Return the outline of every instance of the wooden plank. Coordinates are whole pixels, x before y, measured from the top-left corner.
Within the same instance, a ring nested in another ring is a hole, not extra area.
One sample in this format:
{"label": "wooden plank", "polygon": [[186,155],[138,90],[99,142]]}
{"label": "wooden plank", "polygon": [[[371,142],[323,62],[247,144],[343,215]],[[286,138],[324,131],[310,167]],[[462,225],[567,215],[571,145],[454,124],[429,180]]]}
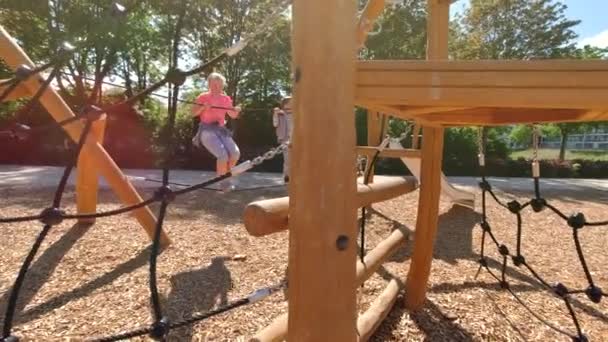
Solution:
{"label": "wooden plank", "polygon": [[413,128],[412,131],[412,148],[415,149],[419,149],[420,145],[421,132],[422,126],[418,123],[416,123]]}
{"label": "wooden plank", "polygon": [[[356,104],[358,107],[365,108],[372,110],[380,111],[386,113],[390,113],[395,116],[405,119],[413,119],[414,117],[413,115],[409,115],[402,112],[404,110],[408,107],[401,105],[388,105],[382,104],[375,102],[363,102],[357,101]],[[436,126],[436,123],[429,121],[423,123],[429,126]],[[424,120],[424,116],[419,116],[416,120]]]}
{"label": "wooden plank", "polygon": [[372,87],[376,86],[383,87],[418,88],[434,87],[453,88],[546,88],[550,89],[557,88],[580,88],[584,89],[593,88],[599,88],[604,89],[608,88],[608,71],[495,71],[478,70],[464,71],[414,71],[393,70],[389,71],[358,71],[356,83],[358,87]]}
{"label": "wooden plank", "polygon": [[[243,216],[243,220],[245,227],[250,235],[259,237],[278,232],[288,229],[289,222],[288,217],[289,204],[290,202],[289,197],[283,197],[253,202],[246,206]],[[413,191],[417,188],[418,183],[415,177],[397,177],[377,176],[376,182],[371,184],[366,185],[362,184],[362,178],[357,186],[356,203],[359,208],[383,201],[388,200]]]}
{"label": "wooden plank", "polygon": [[[400,158],[405,157],[420,158],[420,151],[412,149],[385,149],[380,152],[379,157],[384,158]],[[364,155],[369,157],[373,157],[377,152],[377,148],[369,146],[357,146],[356,151],[357,155]]]}
{"label": "wooden plank", "polygon": [[[31,97],[32,95],[28,88],[21,84],[20,84],[13,89],[3,101],[4,102],[16,100],[25,97]],[[10,83],[5,85],[0,85],[0,94],[4,93],[5,90],[10,87]],[[5,78],[4,80],[0,80],[0,83],[7,81]]]}
{"label": "wooden plank", "polygon": [[[396,252],[398,248],[402,246],[407,240],[407,234],[399,230],[394,230],[386,239],[381,242],[365,256],[363,264],[357,260],[356,273],[356,286],[358,287],[377,271],[382,264]],[[287,335],[287,321],[288,314],[282,314],[275,319],[271,324],[259,332],[248,341],[252,342],[272,342],[283,341]]]}
{"label": "wooden plank", "polygon": [[359,336],[358,341],[364,342],[369,340],[385,318],[386,318],[395,303],[400,290],[400,283],[395,279],[391,279],[383,292],[373,301],[368,310],[364,314],[359,316],[357,323],[357,328]]}
{"label": "wooden plank", "polygon": [[[100,144],[84,145],[82,153],[91,154],[91,159],[95,161],[95,166],[108,182],[121,201],[127,205],[139,203],[143,200],[132,185]],[[0,26],[0,55],[9,67],[15,68],[23,64],[34,68],[33,62],[10,36],[4,28]],[[57,122],[74,117],[73,112],[54,89],[50,88],[40,96],[40,102]],[[142,207],[131,212],[142,226],[150,238],[153,237],[156,224],[156,219],[148,207]],[[82,133],[84,127],[81,122],[77,121],[63,126],[63,128],[75,143]],[[22,83],[31,94],[36,92],[42,79],[40,76],[34,76]],[[163,231],[161,237],[161,247],[166,247],[171,243],[168,237]]]}
{"label": "wooden plank", "polygon": [[588,110],[554,109],[514,108],[475,108],[465,111],[455,111],[443,113],[436,113],[424,115],[424,119],[429,121],[448,126],[469,126],[473,125],[478,126],[487,125],[491,126],[515,124],[521,123],[564,122],[599,121],[608,121],[608,110],[600,111]]}
{"label": "wooden plank", "polygon": [[357,46],[362,47],[364,44],[366,39],[369,32],[373,27],[376,20],[384,10],[385,0],[369,0],[359,18],[357,29]]}
{"label": "wooden plank", "polygon": [[[437,228],[441,185],[441,177],[443,150],[444,130],[440,128],[423,127],[423,133],[419,201],[414,243],[411,261],[406,283],[406,307],[412,310],[419,309],[425,301],[428,281],[430,274],[433,251]],[[427,28],[428,35],[427,52],[427,59],[435,59],[448,58],[448,42],[449,4],[440,0],[427,0],[428,9]]]}
{"label": "wooden plank", "polygon": [[571,72],[584,71],[596,71],[601,72],[608,71],[608,60],[575,60],[559,59],[537,60],[448,60],[446,55],[445,57],[432,60],[361,60],[357,61],[357,72],[368,71],[447,71],[451,72],[460,71],[485,71],[489,72],[496,71],[500,72],[507,71],[567,71]]}
{"label": "wooden plank", "polygon": [[608,89],[581,89],[519,88],[448,88],[438,87],[416,88],[390,87],[357,87],[357,103],[380,103],[386,106],[398,106],[402,105],[419,106],[452,107],[503,107],[538,108],[586,109],[591,108],[608,109],[608,97],[604,96]]}
{"label": "wooden plank", "polygon": [[[97,209],[98,190],[99,180],[99,173],[95,167],[95,161],[91,158],[92,154],[82,153],[78,156],[76,186],[77,212],[80,214],[86,214],[95,213]],[[106,116],[105,114],[99,119],[92,123],[89,135],[86,140],[85,144],[103,144],[106,122]],[[92,223],[96,221],[94,217],[89,219],[79,219],[79,223]]]}
{"label": "wooden plank", "polygon": [[[354,266],[356,258],[356,184],[354,148],[356,144],[353,115],[356,42],[355,31],[356,2],[351,0],[328,1],[322,0],[294,1],[292,7],[292,49],[294,76],[294,120],[292,169],[294,182],[290,183],[289,190],[291,200],[289,211],[291,221],[289,257],[289,340],[301,342],[314,341],[354,341],[356,337],[356,275]],[[333,143],[328,143],[327,137],[332,137]]]}

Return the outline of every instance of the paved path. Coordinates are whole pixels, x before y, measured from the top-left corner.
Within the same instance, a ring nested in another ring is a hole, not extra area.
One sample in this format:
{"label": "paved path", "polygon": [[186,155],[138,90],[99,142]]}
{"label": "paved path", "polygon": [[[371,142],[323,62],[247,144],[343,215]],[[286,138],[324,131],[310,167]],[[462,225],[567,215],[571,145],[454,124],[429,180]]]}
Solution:
{"label": "paved path", "polygon": [[[63,171],[62,167],[0,165],[0,187],[23,188],[21,187],[36,188],[53,187],[57,185]],[[607,194],[602,199],[608,198],[608,180],[586,179],[541,179],[541,187],[546,190],[556,191],[579,192],[583,193],[590,192]],[[248,172],[238,177],[238,188],[245,188],[265,186],[277,186],[283,183],[281,175],[277,173]],[[533,186],[531,178],[505,178],[491,177],[490,180],[494,187],[506,192],[533,192]],[[135,178],[130,179],[137,188],[153,188],[158,186],[157,182],[143,180],[141,177],[154,180],[161,180],[162,170],[149,170],[127,169],[122,171],[127,175]],[[206,171],[182,170],[173,170],[170,176],[172,182],[187,184],[194,184],[213,177],[213,173]],[[455,185],[470,189],[476,187],[479,178],[471,177],[447,177]],[[74,184],[74,174],[70,178],[70,184]],[[107,184],[102,180],[101,186],[107,189]]]}

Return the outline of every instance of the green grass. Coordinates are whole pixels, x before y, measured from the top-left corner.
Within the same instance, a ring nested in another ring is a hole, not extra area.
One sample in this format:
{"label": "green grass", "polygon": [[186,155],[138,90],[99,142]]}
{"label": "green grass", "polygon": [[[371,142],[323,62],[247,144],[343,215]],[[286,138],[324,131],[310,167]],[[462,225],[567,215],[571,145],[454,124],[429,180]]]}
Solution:
{"label": "green grass", "polygon": [[[577,150],[566,150],[565,160],[570,160],[576,159],[593,160],[601,160],[608,161],[608,150],[589,151]],[[557,159],[559,155],[559,149],[539,149],[538,153],[539,159]],[[531,149],[526,150],[512,151],[509,156],[512,159],[516,159],[520,158],[531,159],[533,154]]]}

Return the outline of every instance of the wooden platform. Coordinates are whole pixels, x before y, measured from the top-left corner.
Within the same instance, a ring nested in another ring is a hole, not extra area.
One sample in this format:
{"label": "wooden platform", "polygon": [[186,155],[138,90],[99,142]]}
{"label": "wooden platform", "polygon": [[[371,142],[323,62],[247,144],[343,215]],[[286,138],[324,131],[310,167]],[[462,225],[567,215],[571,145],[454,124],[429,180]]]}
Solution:
{"label": "wooden platform", "polygon": [[608,61],[592,60],[563,60],[501,61],[490,60],[468,61],[446,61],[407,60],[403,61],[359,61],[357,65],[356,102],[359,106],[432,125],[502,125],[518,123],[586,121],[603,121],[608,119]]}

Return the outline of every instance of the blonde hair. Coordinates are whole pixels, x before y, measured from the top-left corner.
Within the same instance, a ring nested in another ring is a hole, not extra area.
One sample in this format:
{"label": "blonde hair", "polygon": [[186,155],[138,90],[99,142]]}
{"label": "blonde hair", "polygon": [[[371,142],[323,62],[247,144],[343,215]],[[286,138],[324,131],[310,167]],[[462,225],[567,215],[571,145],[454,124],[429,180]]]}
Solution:
{"label": "blonde hair", "polygon": [[226,84],[226,79],[222,74],[215,72],[213,72],[208,75],[207,80],[208,83],[213,80],[219,80],[221,81],[223,86],[227,85]]}

